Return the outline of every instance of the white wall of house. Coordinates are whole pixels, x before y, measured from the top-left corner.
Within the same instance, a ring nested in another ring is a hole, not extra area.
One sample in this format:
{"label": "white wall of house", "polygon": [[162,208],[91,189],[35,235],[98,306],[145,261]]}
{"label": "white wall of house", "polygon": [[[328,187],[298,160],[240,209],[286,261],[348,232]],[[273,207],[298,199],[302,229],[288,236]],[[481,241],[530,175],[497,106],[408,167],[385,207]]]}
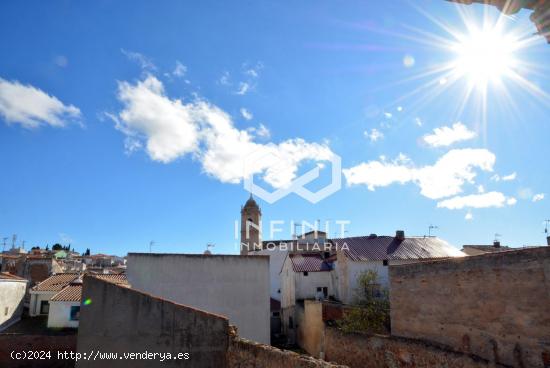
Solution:
{"label": "white wall of house", "polygon": [[280,273],[286,256],[288,254],[288,250],[281,250],[279,246],[272,246],[267,249],[256,251],[249,254],[254,255],[260,255],[269,256],[270,284],[270,297],[280,301],[282,297],[281,292],[282,285],[281,284],[281,277]]}
{"label": "white wall of house", "polygon": [[[335,268],[338,280],[338,287],[337,298],[346,304],[354,303],[356,290],[358,286],[357,280],[360,274],[369,270],[377,271],[378,275],[378,279],[381,286],[389,291],[389,281],[388,266],[384,266],[383,261],[353,261],[346,257],[342,258],[339,253]],[[390,260],[387,265],[397,265],[417,262],[420,260]]]}
{"label": "white wall of house", "polygon": [[179,303],[229,317],[230,323],[237,326],[240,336],[258,342],[269,344],[270,340],[270,289],[269,258],[264,256],[203,255],[130,253],[127,258],[127,278],[133,288]]}
{"label": "white wall of house", "polygon": [[27,280],[12,280],[0,279],[0,331],[4,330],[20,319],[22,314],[24,298],[27,285]]}
{"label": "white wall of house", "polygon": [[74,302],[52,301],[50,303],[47,326],[50,328],[78,328],[79,322],[78,320],[71,320],[71,309],[73,306],[80,307],[80,302]]}
{"label": "white wall of house", "polygon": [[29,306],[29,316],[36,316],[41,315],[41,307],[42,301],[49,301],[54,295],[58,293],[58,291],[30,291],[30,297],[31,295]]}

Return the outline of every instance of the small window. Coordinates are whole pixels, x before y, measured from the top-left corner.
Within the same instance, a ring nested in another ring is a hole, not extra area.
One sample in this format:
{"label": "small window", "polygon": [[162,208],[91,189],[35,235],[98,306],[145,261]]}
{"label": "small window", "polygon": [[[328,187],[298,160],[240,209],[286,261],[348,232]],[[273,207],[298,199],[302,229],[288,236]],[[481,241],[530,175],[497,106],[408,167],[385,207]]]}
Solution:
{"label": "small window", "polygon": [[289,328],[292,329],[294,328],[293,317],[289,317]]}
{"label": "small window", "polygon": [[305,276],[308,276],[308,272],[306,271],[307,272],[303,272],[304,277]]}
{"label": "small window", "polygon": [[383,266],[388,266],[388,260],[383,260]]}
{"label": "small window", "polygon": [[72,306],[70,310],[70,320],[73,321],[77,321],[79,320],[80,310],[80,306]]}
{"label": "small window", "polygon": [[279,317],[280,316],[280,312],[273,312],[272,315],[274,317]]}
{"label": "small window", "polygon": [[48,314],[49,312],[49,301],[45,300],[42,300],[40,304],[40,314]]}
{"label": "small window", "polygon": [[9,307],[5,307],[5,311],[4,315],[7,316],[9,311]]}

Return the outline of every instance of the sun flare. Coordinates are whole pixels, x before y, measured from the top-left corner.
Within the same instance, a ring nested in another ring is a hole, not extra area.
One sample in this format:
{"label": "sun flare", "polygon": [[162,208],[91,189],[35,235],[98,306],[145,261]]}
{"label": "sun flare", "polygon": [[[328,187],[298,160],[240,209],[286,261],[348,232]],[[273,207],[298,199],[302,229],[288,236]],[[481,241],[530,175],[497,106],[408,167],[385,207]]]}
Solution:
{"label": "sun flare", "polygon": [[452,64],[452,69],[458,78],[466,77],[471,84],[480,87],[484,87],[490,82],[500,82],[504,77],[512,75],[518,63],[514,53],[519,47],[519,43],[516,38],[509,34],[504,34],[497,28],[490,28],[486,27],[482,29],[471,30],[468,34],[462,35],[457,35],[458,41],[451,46],[451,51],[455,53],[456,57]]}

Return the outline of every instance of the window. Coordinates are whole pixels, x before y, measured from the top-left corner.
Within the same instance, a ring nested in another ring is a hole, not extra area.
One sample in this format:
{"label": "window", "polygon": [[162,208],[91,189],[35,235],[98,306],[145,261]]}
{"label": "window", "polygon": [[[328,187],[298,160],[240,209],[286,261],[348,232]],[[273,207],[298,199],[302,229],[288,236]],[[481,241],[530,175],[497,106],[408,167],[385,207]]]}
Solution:
{"label": "window", "polygon": [[306,271],[307,272],[303,272],[304,277],[305,276],[308,276],[308,272]]}
{"label": "window", "polygon": [[5,307],[5,311],[4,315],[7,316],[9,311],[9,307]]}
{"label": "window", "polygon": [[280,312],[272,312],[272,316],[275,317],[279,317],[280,316]]}
{"label": "window", "polygon": [[294,328],[293,319],[293,317],[289,317],[289,327],[290,329]]}
{"label": "window", "polygon": [[383,260],[383,266],[388,266],[388,260]]}
{"label": "window", "polygon": [[48,314],[49,312],[49,301],[45,300],[42,300],[40,304],[40,314]]}
{"label": "window", "polygon": [[73,321],[77,321],[79,320],[80,310],[80,306],[71,306],[70,313],[70,320]]}

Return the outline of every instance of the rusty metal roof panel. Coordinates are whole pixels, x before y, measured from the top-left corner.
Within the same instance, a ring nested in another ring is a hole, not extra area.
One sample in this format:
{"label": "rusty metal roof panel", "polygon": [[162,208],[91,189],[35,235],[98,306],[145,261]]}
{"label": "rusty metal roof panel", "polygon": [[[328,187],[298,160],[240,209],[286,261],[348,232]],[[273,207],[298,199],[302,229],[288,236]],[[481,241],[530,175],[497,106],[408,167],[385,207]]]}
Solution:
{"label": "rusty metal roof panel", "polygon": [[400,239],[390,236],[361,236],[355,237],[332,239],[337,249],[342,249],[345,255],[352,260],[357,261],[386,260],[403,260],[426,259],[457,257],[465,256],[465,254],[452,246],[442,239],[435,237],[409,237],[404,239]]}

